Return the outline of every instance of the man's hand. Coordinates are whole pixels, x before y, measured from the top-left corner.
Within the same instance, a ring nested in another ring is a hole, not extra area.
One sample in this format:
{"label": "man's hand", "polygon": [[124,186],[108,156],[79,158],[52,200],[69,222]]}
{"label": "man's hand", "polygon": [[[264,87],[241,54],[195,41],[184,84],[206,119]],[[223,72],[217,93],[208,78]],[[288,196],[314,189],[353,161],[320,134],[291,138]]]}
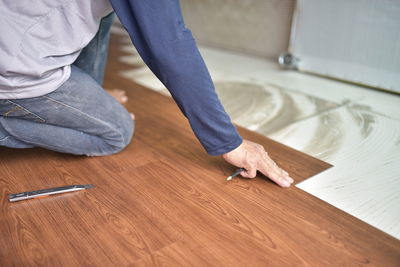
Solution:
{"label": "man's hand", "polygon": [[269,157],[263,146],[260,145],[247,140],[244,140],[240,146],[233,150],[227,153],[223,154],[223,158],[229,163],[238,167],[244,168],[246,170],[241,173],[241,176],[248,178],[254,178],[259,171],[273,181],[279,185],[283,187],[289,187],[294,180],[290,177],[287,172],[278,167],[276,163]]}

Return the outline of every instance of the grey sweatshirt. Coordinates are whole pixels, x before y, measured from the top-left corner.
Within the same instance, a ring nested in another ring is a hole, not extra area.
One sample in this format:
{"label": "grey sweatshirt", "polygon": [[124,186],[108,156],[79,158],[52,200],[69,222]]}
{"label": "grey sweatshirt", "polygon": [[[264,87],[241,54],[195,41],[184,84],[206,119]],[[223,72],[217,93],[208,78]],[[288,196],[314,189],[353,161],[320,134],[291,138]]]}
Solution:
{"label": "grey sweatshirt", "polygon": [[79,55],[80,51],[87,45],[97,32],[101,18],[112,12],[112,8],[108,0],[86,0],[82,1],[70,0],[43,0],[39,1],[25,0],[0,0],[0,99],[9,99],[28,98],[43,95],[54,91],[70,77],[70,66]]}

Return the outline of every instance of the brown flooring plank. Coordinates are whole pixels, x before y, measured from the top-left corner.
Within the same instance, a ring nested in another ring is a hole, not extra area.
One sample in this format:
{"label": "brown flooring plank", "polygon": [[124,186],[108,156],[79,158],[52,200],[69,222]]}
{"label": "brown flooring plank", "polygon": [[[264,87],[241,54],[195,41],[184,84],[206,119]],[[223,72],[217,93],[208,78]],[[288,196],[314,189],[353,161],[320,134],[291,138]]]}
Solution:
{"label": "brown flooring plank", "polygon": [[[243,263],[249,262],[253,264],[271,262],[280,265],[287,262],[288,257],[291,262],[295,258],[283,241],[271,232],[255,223],[253,214],[249,210],[249,204],[247,211],[239,211],[234,203],[228,202],[221,196],[209,191],[206,187],[200,187],[188,176],[186,171],[179,170],[171,164],[161,162],[154,166],[145,166],[138,168],[136,176],[143,177],[142,183],[138,184],[144,192],[150,192],[149,194],[158,200],[157,206],[173,220],[175,224],[186,234],[186,241],[202,244],[206,251],[222,258],[229,260],[226,264]],[[207,177],[197,177],[195,179],[206,179]],[[154,183],[161,185],[154,188]],[[152,200],[142,199],[147,203]],[[278,257],[270,257],[278,255]]]}
{"label": "brown flooring plank", "polygon": [[[239,190],[243,191],[239,196],[237,187],[232,190],[232,183],[227,184],[220,179],[220,184],[211,183],[215,174],[208,175],[199,171],[194,172],[187,168],[183,171],[176,171],[177,164],[165,159],[167,166],[158,165],[153,167],[144,166],[135,170],[141,172],[134,176],[145,177],[140,185],[144,191],[158,200],[154,205],[173,218],[178,217],[176,224],[182,224],[179,228],[186,229],[187,235],[198,242],[202,242],[205,248],[214,248],[219,256],[234,259],[237,263],[243,257],[253,264],[257,264],[256,259],[261,258],[260,265],[267,262],[276,265],[305,262],[312,262],[316,265],[327,265],[333,258],[339,266],[349,262],[361,264],[370,261],[379,263],[380,257],[374,258],[375,250],[379,249],[385,237],[365,247],[351,241],[354,236],[363,237],[359,241],[365,245],[372,242],[369,231],[377,230],[357,220],[348,220],[349,215],[321,202],[316,207],[317,213],[313,212],[313,207],[304,206],[314,200],[300,197],[294,197],[291,191],[286,197],[281,189],[272,184],[267,185],[261,180],[236,180],[237,183],[242,183]],[[189,218],[196,218],[194,223],[188,219],[175,215],[176,210],[183,211],[177,215],[185,215]],[[195,227],[197,221],[205,222],[206,229]],[[301,204],[293,207],[289,197],[293,197],[293,202],[303,200]],[[211,225],[222,225],[215,231],[207,227]],[[336,216],[347,218],[341,223],[337,223]],[[145,198],[141,201],[148,203],[152,201]],[[290,262],[281,262],[282,259],[290,259]],[[324,257],[315,251],[323,251]],[[177,198],[171,203],[172,195]],[[173,206],[171,212],[165,211]],[[158,188],[168,191],[163,193]],[[298,229],[301,225],[308,227]],[[249,192],[248,187],[255,189]],[[360,225],[362,229],[354,229]],[[262,243],[269,240],[267,245]],[[154,188],[154,184],[161,185]],[[197,175],[188,175],[195,172]],[[236,248],[230,251],[231,246]],[[348,249],[352,253],[346,253]],[[285,251],[288,255],[279,250]],[[167,206],[162,205],[167,202]]]}
{"label": "brown flooring plank", "polygon": [[[175,241],[172,227],[169,232],[167,227],[155,227],[151,220],[139,213],[138,205],[145,205],[145,203],[135,203],[135,195],[129,194],[121,198],[115,185],[122,186],[118,182],[119,176],[124,172],[124,168],[134,168],[156,160],[150,150],[140,149],[140,143],[133,152],[130,148],[119,154],[112,157],[78,157],[60,154],[39,149],[19,150],[1,149],[1,175],[15,173],[1,180],[2,201],[1,232],[0,247],[5,248],[17,241],[16,245],[1,251],[9,253],[0,258],[0,262],[10,259],[21,259],[21,265],[55,265],[60,263],[49,260],[63,259],[63,265],[73,264],[82,265],[96,264],[101,265],[111,265],[117,263],[125,265],[153,252]],[[90,192],[78,192],[37,200],[33,200],[17,203],[8,203],[6,196],[11,192],[30,190],[70,184],[84,184],[93,182],[97,187]],[[6,153],[11,157],[3,157]],[[5,266],[11,265],[4,261]],[[19,153],[19,158],[14,157]]]}
{"label": "brown flooring plank", "polygon": [[211,266],[215,265],[215,261],[210,261],[210,258],[204,258],[193,249],[189,248],[190,244],[185,243],[181,241],[178,241],[152,254],[145,257],[138,261],[133,263],[132,266],[138,266],[136,267],[147,266]]}

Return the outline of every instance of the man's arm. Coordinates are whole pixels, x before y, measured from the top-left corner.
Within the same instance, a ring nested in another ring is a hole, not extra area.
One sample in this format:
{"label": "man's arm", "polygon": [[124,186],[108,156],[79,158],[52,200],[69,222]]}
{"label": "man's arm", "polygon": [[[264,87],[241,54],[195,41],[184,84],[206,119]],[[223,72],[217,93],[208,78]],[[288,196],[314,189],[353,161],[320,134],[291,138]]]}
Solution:
{"label": "man's arm", "polygon": [[203,146],[210,155],[220,155],[235,149],[242,143],[242,139],[231,122],[229,117],[224,110],[217,96],[210,76],[190,31],[185,27],[179,5],[179,0],[148,0],[144,1],[130,0],[111,0],[114,9],[121,22],[128,32],[136,48],[144,61],[170,92],[173,98],[183,113],[188,119],[195,134]]}
{"label": "man's arm", "polygon": [[185,27],[178,0],[109,0],[122,24],[128,32],[133,43],[144,61],[147,65],[170,92],[173,98],[183,113],[187,117],[196,136],[210,155],[223,155],[224,159],[236,166],[246,168],[247,172],[242,172],[242,176],[251,178],[255,176],[256,171],[259,170],[282,186],[289,186],[293,180],[271,160],[263,149],[253,149],[261,146],[242,139],[226,113],[218,98],[211,78],[190,31]]}

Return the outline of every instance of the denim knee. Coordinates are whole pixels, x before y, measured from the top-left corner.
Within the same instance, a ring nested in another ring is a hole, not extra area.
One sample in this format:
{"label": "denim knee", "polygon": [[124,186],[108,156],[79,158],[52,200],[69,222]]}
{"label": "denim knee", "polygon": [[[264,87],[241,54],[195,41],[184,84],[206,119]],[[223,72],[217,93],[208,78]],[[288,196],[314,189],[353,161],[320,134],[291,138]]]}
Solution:
{"label": "denim knee", "polygon": [[135,121],[130,118],[130,115],[129,118],[120,121],[119,125],[115,130],[114,138],[111,139],[104,137],[104,143],[107,144],[103,146],[99,149],[95,147],[93,151],[86,153],[87,156],[103,156],[115,154],[121,151],[129,145],[131,141],[134,134],[135,126]]}
{"label": "denim knee", "polygon": [[123,139],[121,141],[120,148],[117,152],[121,151],[122,150],[127,146],[129,145],[133,136],[135,128],[135,121],[130,117],[130,113],[128,118],[122,122],[121,129]]}

